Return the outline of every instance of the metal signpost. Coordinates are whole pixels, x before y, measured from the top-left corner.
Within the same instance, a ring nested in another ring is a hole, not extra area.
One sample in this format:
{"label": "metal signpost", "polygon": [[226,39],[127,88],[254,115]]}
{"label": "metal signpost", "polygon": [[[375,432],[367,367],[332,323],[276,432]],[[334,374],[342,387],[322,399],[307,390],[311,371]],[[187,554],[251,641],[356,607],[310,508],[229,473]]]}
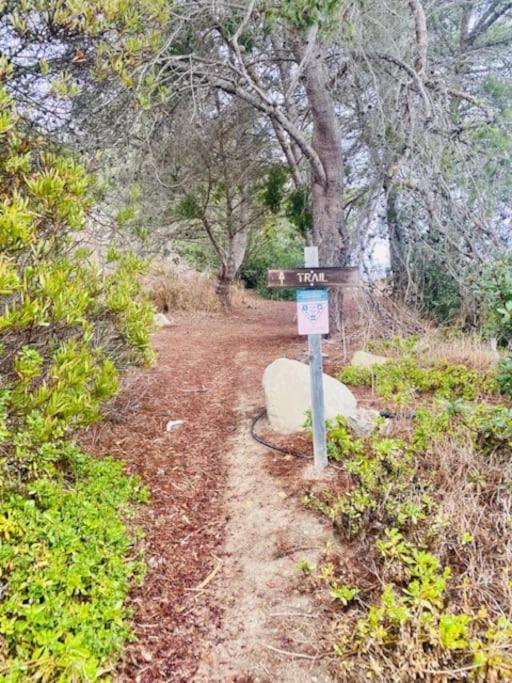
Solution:
{"label": "metal signpost", "polygon": [[[315,468],[321,470],[325,468],[328,462],[326,436],[324,391],[323,380],[322,337],[320,333],[308,334],[310,374],[312,421],[314,457]],[[304,263],[306,267],[319,267],[318,247],[305,247],[304,256]],[[327,320],[327,334],[329,331],[328,322],[329,318],[328,307],[328,290],[319,290],[327,294],[326,310]]]}
{"label": "metal signpost", "polygon": [[275,288],[297,288],[297,317],[299,334],[308,336],[311,393],[312,421],[315,469],[322,470],[327,466],[327,457],[322,350],[322,335],[329,333],[328,291],[325,287],[358,285],[359,277],[357,268],[319,268],[318,263],[318,247],[306,247],[304,253],[304,268],[291,270],[269,270],[268,275],[268,286]]}

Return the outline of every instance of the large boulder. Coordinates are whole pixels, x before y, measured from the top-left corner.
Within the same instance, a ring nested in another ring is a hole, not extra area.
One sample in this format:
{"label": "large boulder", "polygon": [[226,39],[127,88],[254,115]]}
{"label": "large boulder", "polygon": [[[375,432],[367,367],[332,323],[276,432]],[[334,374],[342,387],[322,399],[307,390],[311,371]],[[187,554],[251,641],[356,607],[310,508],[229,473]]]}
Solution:
{"label": "large boulder", "polygon": [[370,368],[375,365],[381,365],[387,363],[390,359],[386,357],[370,353],[360,350],[355,353],[351,361],[351,365],[355,367],[364,368]]}
{"label": "large boulder", "polygon": [[[266,368],[263,378],[263,386],[268,419],[272,428],[279,433],[288,434],[303,430],[307,410],[311,409],[310,392],[310,371],[309,366],[298,361],[284,358],[275,361]],[[325,419],[333,419],[340,415],[350,419],[354,425],[358,421],[357,401],[351,391],[342,383],[328,375],[324,374],[323,379],[325,403]]]}

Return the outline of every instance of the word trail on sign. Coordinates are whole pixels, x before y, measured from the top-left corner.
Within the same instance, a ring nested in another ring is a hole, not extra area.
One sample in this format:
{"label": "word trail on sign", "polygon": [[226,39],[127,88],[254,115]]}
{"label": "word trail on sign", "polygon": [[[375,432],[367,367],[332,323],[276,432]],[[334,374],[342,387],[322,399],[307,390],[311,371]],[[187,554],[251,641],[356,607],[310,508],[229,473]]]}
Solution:
{"label": "word trail on sign", "polygon": [[335,287],[358,286],[360,283],[359,270],[351,267],[343,268],[328,267],[324,268],[314,267],[309,268],[304,268],[275,270],[268,270],[267,283],[270,288],[302,288],[306,287],[315,288]]}

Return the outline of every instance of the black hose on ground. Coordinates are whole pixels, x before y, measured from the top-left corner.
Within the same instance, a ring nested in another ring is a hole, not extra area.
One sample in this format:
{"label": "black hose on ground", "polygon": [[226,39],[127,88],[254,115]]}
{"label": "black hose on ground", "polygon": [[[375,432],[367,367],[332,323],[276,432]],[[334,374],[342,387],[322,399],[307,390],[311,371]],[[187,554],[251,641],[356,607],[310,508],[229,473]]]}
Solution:
{"label": "black hose on ground", "polygon": [[261,419],[267,414],[265,409],[260,412],[252,419],[250,432],[253,439],[262,445],[275,451],[282,453],[282,454],[304,459],[312,459],[306,454],[300,453],[291,449],[285,449],[265,440],[256,433],[256,426]]}
{"label": "black hose on ground", "polygon": [[[252,419],[251,424],[250,432],[253,439],[260,444],[270,449],[283,454],[302,459],[312,459],[309,455],[295,451],[291,449],[285,449],[262,438],[256,432],[256,427],[258,423],[266,414],[266,409],[263,409]],[[412,419],[415,417],[415,413],[409,413],[401,414],[383,410],[379,413],[381,417],[389,419],[396,419],[400,418],[405,419]]]}
{"label": "black hose on ground", "polygon": [[383,417],[389,419],[414,419],[416,415],[414,412],[410,413],[394,413],[390,411],[386,410],[381,410],[379,413],[380,417]]}

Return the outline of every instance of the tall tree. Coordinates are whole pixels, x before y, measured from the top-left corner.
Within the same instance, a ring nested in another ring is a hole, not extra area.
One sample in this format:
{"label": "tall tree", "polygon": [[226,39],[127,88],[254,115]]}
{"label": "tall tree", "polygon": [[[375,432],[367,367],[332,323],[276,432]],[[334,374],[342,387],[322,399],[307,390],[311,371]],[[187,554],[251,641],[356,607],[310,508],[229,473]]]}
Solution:
{"label": "tall tree", "polygon": [[[288,0],[284,3],[248,2],[242,6],[227,2],[213,4],[202,0],[198,2],[182,2],[176,9],[175,18],[167,46],[152,63],[139,72],[144,75],[150,68],[155,75],[155,83],[171,84],[173,97],[188,96],[199,90],[217,90],[243,101],[267,118],[291,170],[296,187],[308,187],[312,210],[311,241],[319,246],[321,262],[326,265],[341,265],[347,262],[349,245],[346,220],[344,150],[347,142],[344,138],[342,103],[338,97],[337,84],[347,67],[350,27],[356,3],[337,0]],[[418,41],[424,40],[418,31]]]}
{"label": "tall tree", "polygon": [[[434,300],[443,298],[435,283],[452,281],[451,290],[463,292],[465,273],[476,263],[484,262],[506,246],[507,240],[503,227],[508,222],[505,197],[510,186],[510,125],[507,109],[510,105],[511,81],[508,53],[512,39],[512,7],[509,3],[493,0],[481,3],[463,2],[456,3],[432,2],[428,4],[428,41],[425,51],[425,71],[417,73],[426,96],[424,109],[428,114],[427,124],[418,129],[422,110],[409,104],[404,109],[387,110],[388,122],[395,120],[392,137],[387,136],[381,148],[387,171],[384,176],[385,216],[390,242],[394,293],[409,301],[424,300],[426,287],[434,287]],[[382,73],[379,79],[383,88],[392,88],[393,82]],[[400,125],[399,120],[407,121],[407,130]],[[458,294],[451,299],[456,303]]]}
{"label": "tall tree", "polygon": [[[266,210],[261,195],[270,166],[271,152],[266,132],[260,125],[253,109],[242,102],[227,100],[217,94],[212,97],[192,103],[185,103],[162,121],[146,148],[140,151],[145,152],[143,165],[138,161],[134,180],[142,185],[141,209],[138,221],[143,220],[150,233],[156,228],[164,240],[200,234],[207,239],[218,266],[218,293],[225,307],[230,309],[232,286],[238,278],[246,253],[250,235],[261,226]],[[158,230],[164,216],[167,228]]]}
{"label": "tall tree", "polygon": [[[243,3],[184,0],[172,8],[172,21],[167,16],[171,4],[163,0],[158,5],[161,31],[156,35],[150,0],[140,0],[128,8],[121,0],[111,3],[105,16],[93,0],[87,2],[85,41],[75,42],[79,17],[61,19],[59,0],[38,1],[36,14],[31,15],[23,4],[22,17],[34,25],[34,16],[51,28],[43,42],[58,34],[58,42],[27,67],[16,53],[10,59],[19,68],[19,84],[38,64],[40,73],[54,57],[66,58],[70,69],[83,69],[78,81],[62,76],[56,87],[64,92],[72,86],[95,87],[84,66],[93,66],[98,77],[114,71],[119,78],[103,81],[97,100],[106,111],[112,101],[132,89],[140,106],[168,118],[176,106],[222,93],[223,101],[244,101],[267,126],[288,165],[299,197],[309,197],[312,219],[307,236],[319,246],[322,263],[336,265],[358,259],[368,234],[374,231],[382,211],[391,243],[396,294],[418,291],[417,265],[425,262],[425,255],[442,255],[443,267],[457,275],[461,263],[483,257],[504,243],[499,219],[507,211],[503,196],[507,186],[508,62],[505,52],[510,43],[511,4],[503,0],[391,0],[385,4],[353,0],[249,0]],[[7,50],[16,44],[13,36],[37,45],[35,31],[22,26],[12,7],[0,18],[8,28]],[[88,103],[81,101],[82,111],[87,119]]]}

